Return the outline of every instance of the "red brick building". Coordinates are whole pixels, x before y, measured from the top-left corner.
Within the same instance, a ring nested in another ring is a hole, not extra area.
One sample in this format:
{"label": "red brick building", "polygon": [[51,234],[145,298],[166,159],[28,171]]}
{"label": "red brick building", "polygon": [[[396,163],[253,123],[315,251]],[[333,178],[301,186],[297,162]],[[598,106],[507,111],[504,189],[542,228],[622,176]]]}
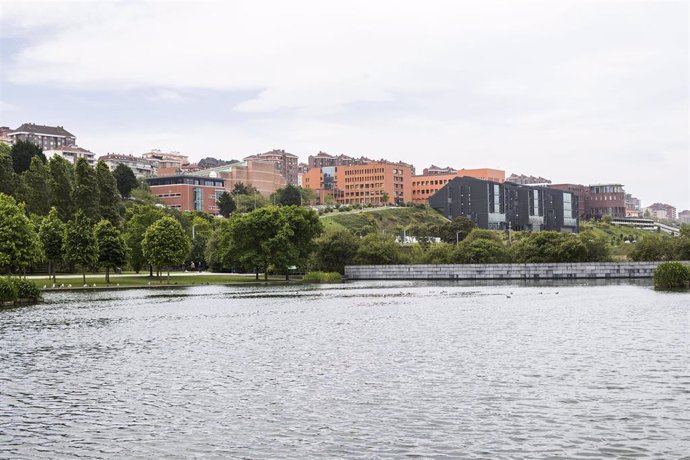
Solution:
{"label": "red brick building", "polygon": [[152,193],[162,199],[166,206],[177,209],[181,211],[203,211],[212,214],[217,215],[219,212],[217,205],[217,200],[221,193],[225,191],[224,186],[224,180],[221,178],[208,178],[180,175],[175,176],[151,177],[146,179]]}

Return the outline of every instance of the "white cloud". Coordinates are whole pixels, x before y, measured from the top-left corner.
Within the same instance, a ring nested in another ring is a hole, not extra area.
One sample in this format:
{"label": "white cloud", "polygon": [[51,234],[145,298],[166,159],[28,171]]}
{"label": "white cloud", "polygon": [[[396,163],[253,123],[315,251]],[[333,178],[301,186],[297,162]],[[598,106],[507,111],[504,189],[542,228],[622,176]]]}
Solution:
{"label": "white cloud", "polygon": [[[282,145],[304,156],[321,149],[412,161],[420,168],[430,162],[466,167],[485,165],[546,176],[561,181],[622,182],[646,200],[677,201],[679,206],[690,207],[688,188],[688,6],[680,2],[529,2],[385,1],[358,1],[337,3],[312,1],[144,2],[52,2],[39,8],[30,1],[3,2],[1,17],[3,34],[28,41],[13,56],[4,56],[3,80],[20,86],[46,85],[58,88],[121,91],[150,88],[153,100],[184,105],[196,90],[252,94],[251,98],[229,105],[229,111],[245,120],[228,125],[211,119],[179,118],[179,128],[129,130],[127,140],[89,123],[90,133],[81,135],[100,149],[141,151],[160,143],[198,155],[213,153],[236,157]],[[652,174],[654,167],[667,168],[668,176]]]}

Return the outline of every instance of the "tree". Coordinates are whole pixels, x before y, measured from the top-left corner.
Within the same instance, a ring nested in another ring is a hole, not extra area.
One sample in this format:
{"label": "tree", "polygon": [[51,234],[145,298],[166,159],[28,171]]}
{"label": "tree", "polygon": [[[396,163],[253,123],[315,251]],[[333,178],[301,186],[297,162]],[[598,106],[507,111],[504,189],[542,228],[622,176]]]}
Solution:
{"label": "tree", "polygon": [[580,239],[574,234],[551,231],[531,232],[527,237],[521,239],[513,244],[512,249],[514,262],[519,263],[554,263],[577,262],[586,262],[588,257],[587,249]]}
{"label": "tree", "polygon": [[500,234],[496,231],[485,229],[477,228],[473,228],[469,233],[464,239],[463,241],[468,242],[472,242],[476,240],[482,239],[500,242],[502,241]]}
{"label": "tree", "polygon": [[502,242],[496,240],[491,238],[476,238],[470,241],[466,240],[457,245],[451,259],[453,263],[476,264],[487,264],[506,263],[510,261],[510,256],[509,252]]}
{"label": "tree", "polygon": [[611,260],[610,252],[605,238],[597,235],[590,229],[579,234],[578,237],[585,247],[587,255],[585,259],[589,262],[605,262]]}
{"label": "tree", "polygon": [[300,192],[301,194],[302,204],[309,205],[315,205],[317,200],[317,195],[315,190],[308,188],[299,187]]}
{"label": "tree", "polygon": [[223,217],[228,218],[234,212],[237,207],[235,202],[231,195],[225,191],[219,196],[217,203],[220,213]]}
{"label": "tree", "polygon": [[381,201],[386,207],[389,203],[389,199],[390,197],[388,193],[384,191],[381,196]]}
{"label": "tree", "polygon": [[207,263],[205,254],[207,243],[212,234],[213,230],[210,221],[199,215],[194,215],[191,219],[192,228],[195,230],[192,233],[192,244],[189,256],[189,261],[194,263],[196,267],[200,267]]}
{"label": "tree", "polygon": [[454,219],[439,226],[438,233],[441,240],[447,243],[458,243],[464,239],[477,225],[472,220],[465,216],[459,216]]}
{"label": "tree", "polygon": [[79,209],[74,216],[67,224],[63,250],[65,261],[68,263],[80,266],[83,277],[83,282],[86,283],[85,276],[86,271],[96,265],[98,258],[98,246],[93,227],[92,221]]}
{"label": "tree", "polygon": [[244,213],[248,212],[267,206],[269,203],[268,199],[260,194],[256,193],[251,195],[235,195],[234,199],[237,206],[237,211]]}
{"label": "tree", "polygon": [[74,206],[93,222],[99,220],[100,212],[100,206],[99,185],[95,170],[90,166],[85,158],[79,158],[76,163],[75,168],[75,177],[73,193]]}
{"label": "tree", "polygon": [[35,155],[31,160],[30,168],[23,172],[20,178],[19,199],[25,203],[27,212],[39,215],[46,215],[50,208],[48,182],[48,172],[42,160]]}
{"label": "tree", "polygon": [[0,143],[0,193],[3,193],[7,195],[14,195],[17,184],[17,178],[14,170],[10,147],[6,144]]}
{"label": "tree", "polygon": [[379,265],[398,264],[405,263],[405,258],[402,253],[400,246],[391,238],[372,233],[366,236],[362,239],[355,258],[355,263],[362,265]]}
{"label": "tree", "polygon": [[234,267],[233,261],[230,257],[232,254],[231,248],[232,242],[232,229],[231,222],[227,220],[221,220],[212,232],[207,241],[204,256],[206,262],[211,269],[215,271],[221,271],[224,269]]}
{"label": "tree", "polygon": [[29,169],[32,157],[38,157],[45,165],[46,159],[41,148],[29,141],[17,140],[11,149],[11,155],[13,163],[13,169],[16,174],[20,174]]}
{"label": "tree", "polygon": [[109,221],[104,219],[97,224],[94,231],[98,246],[98,264],[106,269],[105,279],[106,283],[110,283],[109,273],[111,269],[123,266],[127,260],[127,249],[126,244],[119,230]]}
{"label": "tree", "polygon": [[39,230],[39,235],[43,248],[45,257],[48,262],[49,277],[55,282],[56,264],[63,259],[63,249],[66,229],[65,225],[60,219],[56,208],[52,207],[47,216],[42,221]]}
{"label": "tree", "polygon": [[137,187],[138,183],[137,179],[130,167],[123,163],[119,163],[113,172],[113,176],[115,177],[117,188],[122,198],[129,198],[133,189]]}
{"label": "tree", "polygon": [[302,204],[302,196],[299,188],[293,185],[289,184],[284,188],[279,189],[275,192],[273,196],[273,200],[276,205],[287,206],[298,206]]}
{"label": "tree", "polygon": [[155,222],[146,229],[142,243],[143,254],[146,260],[160,271],[161,267],[168,266],[168,274],[167,278],[169,282],[169,267],[182,264],[185,260],[190,250],[190,242],[181,224],[176,220],[169,216],[165,216]]}
{"label": "tree", "polygon": [[258,193],[258,190],[254,187],[250,185],[246,185],[241,182],[235,184],[231,193],[235,196],[244,195],[253,195]]}
{"label": "tree", "polygon": [[323,226],[317,213],[311,209],[306,208],[299,206],[288,206],[281,209],[289,231],[287,232],[289,245],[292,246],[291,257],[287,259],[285,269],[286,279],[289,279],[288,267],[293,265],[301,268],[305,268],[309,259],[315,248],[314,240],[323,233]]}
{"label": "tree", "polygon": [[148,205],[136,205],[128,209],[126,218],[125,229],[125,240],[129,250],[129,255],[131,267],[138,273],[146,263],[146,259],[143,254],[142,243],[147,228],[155,222],[166,215],[161,209]]}
{"label": "tree", "polygon": [[673,245],[670,237],[651,234],[649,234],[644,236],[641,240],[634,244],[633,248],[630,253],[630,256],[633,261],[659,261],[672,260],[676,258],[673,252]]}
{"label": "tree", "polygon": [[315,268],[320,271],[344,273],[344,267],[353,263],[359,247],[359,240],[349,231],[343,229],[328,231],[314,242],[316,246],[313,258]]}
{"label": "tree", "polygon": [[34,226],[30,219],[26,216],[23,203],[18,203],[10,196],[0,193],[0,268],[9,273],[13,267],[24,269],[41,259],[41,251],[40,242]]}
{"label": "tree", "polygon": [[59,155],[55,155],[48,161],[48,187],[50,198],[50,205],[56,208],[58,213],[58,217],[64,222],[68,221],[72,216],[74,211],[73,192],[73,177],[74,173],[73,166],[66,159]]}
{"label": "tree", "polygon": [[120,203],[120,197],[115,178],[107,165],[104,161],[98,161],[95,169],[98,187],[99,205],[99,213],[102,218],[108,220],[116,226],[120,219],[119,207]]}

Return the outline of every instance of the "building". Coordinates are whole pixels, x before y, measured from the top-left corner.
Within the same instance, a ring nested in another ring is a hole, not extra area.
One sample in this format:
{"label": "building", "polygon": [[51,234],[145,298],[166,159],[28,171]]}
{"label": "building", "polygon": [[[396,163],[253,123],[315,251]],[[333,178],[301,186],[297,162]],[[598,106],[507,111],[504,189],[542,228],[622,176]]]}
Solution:
{"label": "building", "polygon": [[278,189],[286,186],[287,182],[284,176],[276,168],[272,161],[254,160],[251,159],[240,162],[223,165],[218,167],[197,171],[190,175],[197,177],[222,178],[226,189],[231,192],[237,183],[241,183],[245,185],[255,187],[263,196],[269,196]]}
{"label": "building", "polygon": [[40,147],[45,151],[50,150],[59,150],[65,147],[71,147],[76,145],[76,137],[67,131],[61,126],[54,126],[37,125],[33,123],[26,123],[6,134],[13,142],[20,141],[28,141],[33,143]]}
{"label": "building", "polygon": [[610,216],[615,218],[626,217],[625,192],[622,184],[598,184],[596,185],[589,185],[586,196],[585,209],[586,217],[598,219],[604,216]]}
{"label": "building", "polygon": [[577,197],[578,207],[577,205],[578,218],[582,220],[587,218],[586,199],[588,191],[588,187],[581,184],[562,183],[560,184],[548,184],[546,187],[559,190],[569,192],[573,194]]}
{"label": "building", "polygon": [[13,143],[13,139],[8,135],[13,131],[8,127],[4,126],[0,127],[0,143],[8,145],[12,145]]}
{"label": "building", "polygon": [[655,203],[644,209],[651,211],[650,213],[660,219],[672,220],[676,220],[677,216],[676,212],[676,208],[668,204],[660,203]]}
{"label": "building", "polygon": [[217,201],[220,195],[225,191],[223,178],[207,178],[179,175],[175,176],[150,177],[146,179],[152,193],[162,199],[166,206],[177,209],[181,211],[201,211],[216,215],[219,213],[217,205]]}
{"label": "building", "polygon": [[626,193],[625,195],[625,199],[626,217],[642,217],[641,200],[631,195]]}
{"label": "building", "polygon": [[64,158],[74,165],[79,158],[85,158],[90,165],[94,165],[96,161],[94,153],[86,149],[73,145],[71,146],[65,146],[60,148],[44,150],[44,154],[48,159],[55,155],[58,155]]}
{"label": "building", "polygon": [[298,185],[298,156],[290,153],[288,153],[283,150],[275,149],[271,151],[246,157],[244,160],[260,160],[272,162],[275,166],[286,179],[288,184],[296,186]]}
{"label": "building", "polygon": [[431,166],[423,170],[423,176],[436,175],[457,175],[457,170],[453,168],[449,167],[442,168],[432,164]]}
{"label": "building", "polygon": [[575,232],[579,231],[577,212],[577,197],[572,193],[544,187],[528,186],[506,182],[502,183],[469,177],[455,177],[429,199],[429,204],[450,219],[462,216],[470,218],[478,227],[486,229],[540,230],[550,230],[568,232]]}
{"label": "building", "polygon": [[678,219],[681,223],[682,224],[686,224],[690,225],[690,210],[685,210],[678,213]]}
{"label": "building", "polygon": [[529,175],[529,176],[521,174],[517,175],[513,173],[505,180],[508,182],[525,185],[538,184],[549,184],[552,182],[545,178],[539,176],[535,176]]}
{"label": "building", "polygon": [[373,160],[366,157],[355,158],[347,155],[331,155],[325,152],[320,151],[318,154],[308,156],[308,169],[325,167],[340,166],[363,165],[372,162]]}
{"label": "building", "polygon": [[111,171],[114,171],[118,165],[123,164],[129,167],[137,178],[151,176],[155,174],[155,161],[142,157],[139,157],[132,155],[109,153],[99,157],[98,161],[104,161]]}
{"label": "building", "polygon": [[182,170],[182,167],[189,164],[189,160],[188,156],[175,151],[171,152],[164,152],[159,149],[153,149],[149,152],[142,154],[142,158],[151,161],[154,169],[154,173],[163,176],[176,174]]}
{"label": "building", "polygon": [[[429,168],[423,169],[427,174],[412,177],[412,201],[417,204],[426,204],[431,196],[453,179],[457,177],[470,177],[502,183],[505,177],[505,172],[501,170],[487,168],[455,170],[451,168],[438,168],[433,165]],[[443,171],[455,171],[444,174]]]}

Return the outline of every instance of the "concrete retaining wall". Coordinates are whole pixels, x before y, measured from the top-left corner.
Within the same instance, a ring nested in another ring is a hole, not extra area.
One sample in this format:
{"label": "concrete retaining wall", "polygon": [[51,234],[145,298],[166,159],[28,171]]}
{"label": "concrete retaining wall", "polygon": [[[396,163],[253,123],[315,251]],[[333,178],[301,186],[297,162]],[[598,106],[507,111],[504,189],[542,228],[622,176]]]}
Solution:
{"label": "concrete retaining wall", "polygon": [[652,278],[654,270],[661,262],[622,262],[612,263],[570,263],[522,264],[474,264],[452,265],[383,265],[345,266],[345,278],[352,280],[370,280],[391,279],[395,280],[424,279],[448,279],[469,280],[502,279],[605,279],[628,278]]}

